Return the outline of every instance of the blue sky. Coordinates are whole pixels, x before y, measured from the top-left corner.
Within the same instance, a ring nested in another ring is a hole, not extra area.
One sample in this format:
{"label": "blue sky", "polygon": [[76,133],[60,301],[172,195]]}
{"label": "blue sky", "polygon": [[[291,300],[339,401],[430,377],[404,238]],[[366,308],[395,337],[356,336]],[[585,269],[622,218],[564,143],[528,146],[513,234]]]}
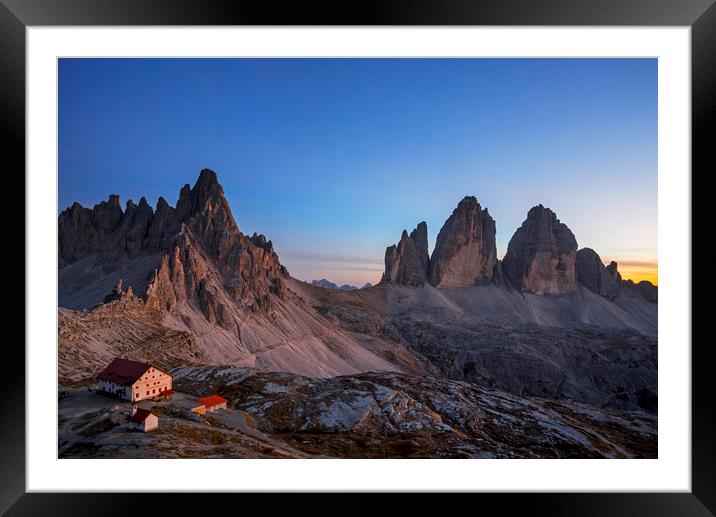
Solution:
{"label": "blue sky", "polygon": [[89,207],[115,193],[124,202],[145,196],[152,205],[162,195],[173,205],[184,182],[193,184],[201,168],[215,169],[240,228],[246,233],[260,232],[272,239],[283,264],[299,279],[325,278],[340,283],[378,282],[386,246],[397,242],[403,228],[410,230],[421,220],[427,221],[431,248],[442,224],[463,196],[474,195],[496,220],[498,256],[503,256],[510,238],[531,206],[541,203],[552,208],[573,231],[580,246],[591,246],[606,260],[618,260],[627,277],[656,274],[657,220],[657,59],[61,59],[59,69],[59,211],[76,201]]}

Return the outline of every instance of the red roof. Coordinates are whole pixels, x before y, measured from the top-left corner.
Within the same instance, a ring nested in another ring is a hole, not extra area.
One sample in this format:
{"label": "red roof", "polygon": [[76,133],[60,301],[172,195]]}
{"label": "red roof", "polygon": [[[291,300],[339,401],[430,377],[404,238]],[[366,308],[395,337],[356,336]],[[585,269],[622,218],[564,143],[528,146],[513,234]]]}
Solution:
{"label": "red roof", "polygon": [[127,416],[127,420],[134,423],[143,423],[147,418],[151,414],[155,414],[150,411],[142,408],[138,408],[135,414]]}
{"label": "red roof", "polygon": [[115,358],[97,377],[98,380],[103,380],[120,385],[131,385],[145,373],[151,366],[150,364],[119,358]]}
{"label": "red roof", "polygon": [[198,399],[198,401],[208,407],[211,407],[223,404],[228,403],[228,400],[218,395],[210,395],[210,396]]}
{"label": "red roof", "polygon": [[132,385],[150,368],[155,368],[156,370],[163,371],[150,364],[121,358],[115,358],[97,377],[98,380],[102,380],[124,386]]}

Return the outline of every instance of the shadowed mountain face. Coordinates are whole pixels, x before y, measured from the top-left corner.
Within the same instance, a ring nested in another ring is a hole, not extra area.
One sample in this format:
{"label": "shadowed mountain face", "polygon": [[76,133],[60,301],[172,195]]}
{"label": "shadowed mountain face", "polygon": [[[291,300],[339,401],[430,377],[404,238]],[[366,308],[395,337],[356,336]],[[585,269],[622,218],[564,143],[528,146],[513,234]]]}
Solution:
{"label": "shadowed mountain face", "polygon": [[387,248],[385,256],[385,271],[382,282],[417,287],[424,285],[427,280],[429,263],[427,237],[427,224],[422,222],[411,232],[410,237],[405,229],[398,244]]}
{"label": "shadowed mountain face", "polygon": [[614,300],[619,297],[622,284],[621,276],[617,268],[617,263],[613,261],[605,267],[597,253],[593,250],[589,248],[581,248],[576,255],[576,267],[577,281],[593,292],[609,300]]}
{"label": "shadowed mountain face", "polygon": [[301,296],[337,327],[356,332],[385,337],[397,345],[402,345],[421,361],[425,370],[432,375],[482,385],[493,385],[514,394],[555,399],[569,399],[598,406],[655,412],[657,408],[657,305],[630,289],[625,289],[618,300],[611,302],[579,285],[574,292],[556,296],[542,296],[493,285],[478,286],[460,289],[438,289],[429,285],[418,288],[383,284],[371,289],[347,293],[315,288],[290,280],[289,288],[301,292]]}
{"label": "shadowed mountain face", "polygon": [[510,240],[506,254],[502,262],[502,270],[513,286],[523,291],[539,294],[556,294],[574,291],[576,284],[575,264],[577,247],[576,239],[568,227],[557,219],[556,214],[549,209],[539,205],[529,211],[526,219]]}

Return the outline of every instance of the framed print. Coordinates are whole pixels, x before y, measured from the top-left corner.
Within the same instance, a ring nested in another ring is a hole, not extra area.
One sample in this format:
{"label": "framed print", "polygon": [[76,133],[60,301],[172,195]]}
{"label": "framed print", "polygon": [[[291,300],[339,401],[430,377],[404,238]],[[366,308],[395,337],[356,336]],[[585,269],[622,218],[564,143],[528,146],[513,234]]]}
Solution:
{"label": "framed print", "polygon": [[[253,3],[115,4],[3,1],[2,88],[7,154],[16,158],[9,197],[26,201],[7,215],[11,242],[4,259],[12,293],[25,292],[25,349],[11,348],[5,382],[7,398],[16,402],[3,420],[3,511],[19,515],[53,512],[125,513],[143,492],[473,492],[491,505],[548,514],[710,515],[716,509],[708,340],[697,339],[695,317],[710,305],[697,297],[712,256],[695,205],[709,191],[697,181],[711,160],[705,130],[714,111],[716,8],[708,1],[664,4],[572,3],[539,10],[515,1],[488,8],[467,3],[365,5],[351,17],[315,7],[273,12]],[[168,503],[147,495],[145,503],[158,510]]]}

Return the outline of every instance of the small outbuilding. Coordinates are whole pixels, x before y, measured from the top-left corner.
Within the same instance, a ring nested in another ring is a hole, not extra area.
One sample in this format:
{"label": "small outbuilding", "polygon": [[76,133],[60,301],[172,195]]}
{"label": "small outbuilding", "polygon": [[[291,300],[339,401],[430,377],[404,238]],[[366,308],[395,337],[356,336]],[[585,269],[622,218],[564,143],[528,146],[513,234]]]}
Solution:
{"label": "small outbuilding", "polygon": [[219,409],[227,409],[228,400],[218,395],[214,394],[207,397],[201,398],[197,401],[202,404],[207,412],[211,412],[215,411]]}
{"label": "small outbuilding", "polygon": [[140,408],[136,408],[133,404],[131,413],[127,418],[130,427],[144,432],[148,432],[158,428],[159,418],[156,414],[148,410]]}
{"label": "small outbuilding", "polygon": [[193,412],[203,415],[206,411],[206,407],[202,404],[198,402],[195,402],[190,405],[189,409]]}

